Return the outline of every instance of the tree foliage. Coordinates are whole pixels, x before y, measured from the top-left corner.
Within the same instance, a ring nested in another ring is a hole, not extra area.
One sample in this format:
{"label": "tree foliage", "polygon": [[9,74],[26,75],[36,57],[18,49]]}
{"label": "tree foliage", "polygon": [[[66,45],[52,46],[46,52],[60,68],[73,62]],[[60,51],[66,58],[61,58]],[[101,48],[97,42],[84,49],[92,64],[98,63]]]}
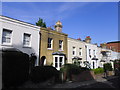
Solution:
{"label": "tree foliage", "polygon": [[39,18],[38,22],[36,22],[36,25],[41,27],[45,27],[46,29],[46,23],[42,20],[44,19]]}

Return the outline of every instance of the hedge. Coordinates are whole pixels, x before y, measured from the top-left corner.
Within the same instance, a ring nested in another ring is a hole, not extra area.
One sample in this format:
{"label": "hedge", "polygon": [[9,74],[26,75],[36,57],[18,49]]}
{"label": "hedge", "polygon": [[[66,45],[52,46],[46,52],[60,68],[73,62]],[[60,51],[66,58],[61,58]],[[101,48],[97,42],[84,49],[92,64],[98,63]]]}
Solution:
{"label": "hedge", "polygon": [[62,72],[66,72],[72,74],[79,74],[81,72],[80,67],[74,64],[66,64],[59,70]]}
{"label": "hedge", "polygon": [[55,80],[56,82],[59,77],[59,71],[57,71],[57,69],[55,67],[51,66],[37,66],[33,68],[30,74],[30,80],[35,83],[38,83],[43,82],[52,78],[53,77],[55,77]]}
{"label": "hedge", "polygon": [[3,52],[2,53],[2,82],[4,86],[2,87],[11,87],[11,86],[15,87],[21,84],[23,84],[27,79],[28,81],[29,73],[29,55],[26,54],[21,52],[15,51],[5,51]]}
{"label": "hedge", "polygon": [[109,71],[112,71],[113,70],[112,67],[111,63],[105,63],[103,66],[104,70],[107,71],[105,70]]}
{"label": "hedge", "polygon": [[60,70],[61,74],[62,72],[64,76],[63,77],[67,79],[65,80],[72,80],[72,75],[76,75],[80,73],[81,73],[81,71],[80,67],[74,64],[65,64]]}

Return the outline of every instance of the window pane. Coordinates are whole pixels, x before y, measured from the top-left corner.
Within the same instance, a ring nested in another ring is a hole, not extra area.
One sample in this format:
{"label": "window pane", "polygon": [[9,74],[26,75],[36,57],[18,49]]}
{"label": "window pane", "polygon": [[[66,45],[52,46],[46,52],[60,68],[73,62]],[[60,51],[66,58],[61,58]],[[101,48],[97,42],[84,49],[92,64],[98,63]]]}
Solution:
{"label": "window pane", "polygon": [[58,66],[58,64],[56,62],[55,65],[56,69]]}
{"label": "window pane", "polygon": [[63,57],[60,57],[59,60],[59,67],[63,66],[62,65]]}
{"label": "window pane", "polygon": [[74,46],[73,49],[73,55],[75,55],[76,50]]}
{"label": "window pane", "polygon": [[4,36],[2,39],[2,42],[6,42],[6,38]]}
{"label": "window pane", "polygon": [[55,57],[55,62],[58,62],[58,57]]}
{"label": "window pane", "polygon": [[79,48],[79,55],[82,55],[82,48]]}
{"label": "window pane", "polygon": [[75,52],[73,50],[73,55],[75,55]]}
{"label": "window pane", "polygon": [[12,31],[4,29],[3,30],[2,39],[2,43],[10,43],[11,41],[11,37]]}
{"label": "window pane", "polygon": [[59,40],[59,49],[62,49],[63,46],[62,45],[63,41],[61,40]]}
{"label": "window pane", "polygon": [[62,63],[59,63],[59,67],[63,66],[62,65]]}
{"label": "window pane", "polygon": [[63,58],[64,57],[60,57],[60,62],[62,62]]}
{"label": "window pane", "polygon": [[6,42],[9,43],[10,43],[10,38],[6,38]]}
{"label": "window pane", "polygon": [[81,52],[79,52],[79,55],[81,55]]}
{"label": "window pane", "polygon": [[29,46],[30,44],[30,36],[32,35],[28,34],[24,34],[24,38],[23,43],[25,46]]}
{"label": "window pane", "polygon": [[58,67],[58,57],[55,57],[55,67]]}
{"label": "window pane", "polygon": [[48,38],[48,44],[47,48],[52,48],[52,38]]}

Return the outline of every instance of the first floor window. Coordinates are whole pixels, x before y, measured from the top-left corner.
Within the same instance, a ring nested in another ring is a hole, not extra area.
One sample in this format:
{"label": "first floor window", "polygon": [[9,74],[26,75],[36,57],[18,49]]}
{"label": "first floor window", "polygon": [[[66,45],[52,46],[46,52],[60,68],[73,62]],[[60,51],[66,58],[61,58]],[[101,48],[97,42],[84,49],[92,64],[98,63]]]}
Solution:
{"label": "first floor window", "polygon": [[11,39],[12,31],[11,30],[3,29],[2,37],[2,41],[3,45],[4,43],[8,44],[11,43]]}
{"label": "first floor window", "polygon": [[96,57],[96,53],[94,49],[93,52],[94,57]]}
{"label": "first floor window", "polygon": [[25,46],[30,46],[30,39],[31,35],[29,34],[24,33],[23,44]]}
{"label": "first floor window", "polygon": [[48,44],[47,48],[53,49],[52,48],[52,38],[48,38]]}
{"label": "first floor window", "polygon": [[77,48],[73,47],[73,51],[72,54],[75,55],[76,53],[76,49]]}
{"label": "first floor window", "polygon": [[91,49],[89,49],[89,55],[91,58]]}
{"label": "first floor window", "polygon": [[82,48],[79,48],[79,55],[82,56]]}
{"label": "first floor window", "polygon": [[63,50],[63,40],[59,40],[59,49],[62,50]]}

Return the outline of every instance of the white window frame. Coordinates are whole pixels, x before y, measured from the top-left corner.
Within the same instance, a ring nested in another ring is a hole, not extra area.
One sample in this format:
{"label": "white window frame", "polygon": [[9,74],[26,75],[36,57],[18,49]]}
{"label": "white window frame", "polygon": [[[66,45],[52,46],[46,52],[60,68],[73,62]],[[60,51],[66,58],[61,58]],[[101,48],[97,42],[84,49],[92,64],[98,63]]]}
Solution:
{"label": "white window frame", "polygon": [[[31,36],[32,38],[31,34],[27,33],[23,33],[23,47],[31,47],[31,39],[32,41]],[[26,45],[24,44],[25,40],[25,35],[29,35],[29,45]]]}
{"label": "white window frame", "polygon": [[89,55],[91,55],[91,49],[89,49]]}
{"label": "white window frame", "polygon": [[[79,48],[79,55],[82,56],[82,48]],[[80,53],[81,53],[81,54],[80,55]]]}
{"label": "white window frame", "polygon": [[[13,31],[8,29],[3,28],[2,33],[2,45],[12,45],[12,37]],[[3,42],[3,38],[8,38],[8,37],[3,35],[4,31],[6,31],[10,32],[10,36],[9,39],[10,37],[10,42],[9,43],[7,42]]]}
{"label": "white window frame", "polygon": [[[74,56],[76,56],[76,47],[73,46],[72,49],[72,55]],[[73,54],[74,51],[74,55]]]}
{"label": "white window frame", "polygon": [[96,56],[96,50],[93,50],[93,56]]}
{"label": "white window frame", "polygon": [[[53,38],[49,38],[47,39],[52,39],[51,42],[52,43],[48,43],[47,41],[47,47],[48,49],[52,49],[53,47]],[[51,44],[51,47],[48,47],[48,44]]]}
{"label": "white window frame", "polygon": [[[60,66],[60,57],[62,57],[62,61],[61,66],[64,65],[64,63],[65,59],[64,61],[65,57],[64,56],[56,55],[54,55],[53,58],[53,67],[54,67],[58,70],[60,70],[61,67]],[[57,67],[55,67],[55,57],[57,57]]]}
{"label": "white window frame", "polygon": [[[60,40],[59,41],[59,50],[62,50],[63,52],[63,40]],[[60,41],[62,41],[62,43],[60,43]],[[61,45],[61,49],[60,47]]]}

